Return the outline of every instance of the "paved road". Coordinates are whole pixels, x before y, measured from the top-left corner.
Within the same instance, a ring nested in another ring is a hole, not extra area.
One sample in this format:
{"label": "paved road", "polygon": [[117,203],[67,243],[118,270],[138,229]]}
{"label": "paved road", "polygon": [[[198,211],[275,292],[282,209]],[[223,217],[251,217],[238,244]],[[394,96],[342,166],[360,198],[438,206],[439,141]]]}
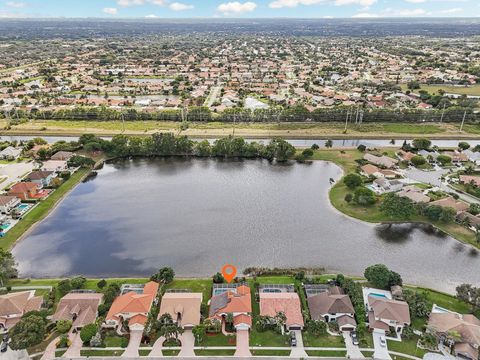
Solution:
{"label": "paved road", "polygon": [[249,349],[249,331],[247,330],[237,330],[236,335],[236,350],[234,356],[239,357],[250,357],[251,353]]}
{"label": "paved road", "polygon": [[373,358],[376,359],[387,360],[391,360],[391,358],[388,352],[388,347],[386,343],[385,347],[381,346],[380,338],[381,336],[385,337],[385,331],[383,330],[376,329],[373,331],[374,353]]}
{"label": "paved road", "polygon": [[350,332],[344,331],[343,330],[342,334],[344,338],[347,351],[347,356],[351,359],[362,359],[365,357],[364,356],[361,352],[358,346],[353,344],[351,336],[350,337]]}
{"label": "paved road", "polygon": [[139,351],[138,351],[141,341],[143,334],[143,330],[131,330],[130,333],[130,339],[128,345],[126,349],[122,355],[122,357],[138,357],[139,355]]}
{"label": "paved road", "polygon": [[30,360],[30,359],[26,350],[14,351],[9,348],[5,353],[0,353],[0,359],[3,360]]}
{"label": "paved road", "polygon": [[299,358],[303,358],[308,356],[304,348],[302,333],[300,330],[294,330],[296,337],[297,342],[297,346],[293,347],[292,348],[290,355],[290,357]]}
{"label": "paved road", "polygon": [[195,343],[195,339],[192,330],[185,330],[183,334],[182,334],[180,338],[181,342],[181,349],[178,355],[179,356],[187,357],[191,357],[195,356],[194,349]]}

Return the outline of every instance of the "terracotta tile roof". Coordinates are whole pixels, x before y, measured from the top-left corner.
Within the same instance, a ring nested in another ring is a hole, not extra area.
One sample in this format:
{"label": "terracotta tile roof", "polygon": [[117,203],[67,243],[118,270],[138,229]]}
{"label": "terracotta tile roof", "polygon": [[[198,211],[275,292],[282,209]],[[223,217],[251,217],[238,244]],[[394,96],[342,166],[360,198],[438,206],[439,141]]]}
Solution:
{"label": "terracotta tile roof", "polygon": [[138,314],[130,318],[129,322],[129,326],[131,326],[135,324],[144,325],[147,321],[147,316],[146,316],[142,314]]}
{"label": "terracotta tile roof", "polygon": [[30,191],[38,188],[38,184],[31,182],[21,182],[14,185],[10,188],[10,192],[13,193],[21,193]]}
{"label": "terracotta tile roof", "polygon": [[457,200],[450,196],[447,197],[439,200],[438,200],[431,202],[430,205],[436,205],[441,207],[448,208],[448,207],[452,208],[458,212],[465,211],[469,209],[469,205],[465,202]]}
{"label": "terracotta tile roof", "polygon": [[231,312],[234,313],[249,313],[252,311],[251,304],[251,297],[250,288],[242,285],[237,288],[237,293],[231,292],[229,291],[212,297],[210,303],[210,309],[209,316],[213,317],[218,314],[222,314]]}
{"label": "terracotta tile roof", "polygon": [[239,314],[234,317],[234,323],[233,321],[234,326],[237,326],[241,324],[246,324],[251,327],[252,325],[252,320],[250,315],[243,314]]}
{"label": "terracotta tile roof", "polygon": [[154,282],[150,282],[145,285],[144,292],[147,291],[147,293],[138,294],[134,292],[130,292],[120,296],[116,298],[111,307],[106,317],[106,320],[118,320],[119,316],[126,313],[148,313],[150,310],[153,301],[157,293],[158,289],[158,283]]}
{"label": "terracotta tile roof", "polygon": [[283,312],[287,317],[286,326],[298,325],[303,326],[304,324],[303,318],[301,310],[301,305],[299,297],[297,293],[289,293],[285,292],[279,293],[266,293],[260,292],[260,314],[266,316],[275,317],[279,312]]}
{"label": "terracotta tile roof", "polygon": [[202,301],[202,293],[165,293],[162,298],[159,314],[159,317],[166,313],[170,314],[175,321],[179,313],[181,316],[181,325],[198,325],[200,322],[200,309]]}

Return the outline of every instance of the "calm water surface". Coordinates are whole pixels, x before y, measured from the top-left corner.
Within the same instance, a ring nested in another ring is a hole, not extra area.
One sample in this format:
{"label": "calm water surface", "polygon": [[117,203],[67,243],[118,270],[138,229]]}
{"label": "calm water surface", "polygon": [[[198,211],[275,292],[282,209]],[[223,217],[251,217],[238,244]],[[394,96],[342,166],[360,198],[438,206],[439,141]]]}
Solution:
{"label": "calm water surface", "polygon": [[451,292],[458,283],[467,282],[480,285],[478,252],[426,226],[404,225],[389,226],[371,225],[345,217],[331,207],[328,200],[329,178],[340,179],[342,172],[336,165],[324,161],[311,164],[273,165],[261,160],[240,161],[155,159],[151,160],[127,160],[106,165],[93,180],[79,185],[28,237],[14,248],[22,276],[64,276],[78,274],[99,277],[149,275],[161,266],[172,266],[179,276],[210,276],[227,263],[233,263],[240,269],[250,266],[280,267],[299,266],[317,266],[352,274],[361,274],[367,265],[383,262],[403,275],[406,281]]}

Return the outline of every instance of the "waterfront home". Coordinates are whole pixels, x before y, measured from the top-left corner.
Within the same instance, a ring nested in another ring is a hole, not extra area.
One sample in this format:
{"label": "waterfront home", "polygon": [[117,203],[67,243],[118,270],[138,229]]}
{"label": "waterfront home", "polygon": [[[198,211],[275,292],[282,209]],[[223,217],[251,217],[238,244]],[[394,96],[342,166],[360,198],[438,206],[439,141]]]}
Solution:
{"label": "waterfront home", "polygon": [[476,216],[466,211],[462,211],[457,214],[456,218],[457,222],[466,224],[471,230],[476,231],[480,228],[480,215]]}
{"label": "waterfront home", "polygon": [[252,323],[251,314],[252,310],[251,303],[251,292],[249,287],[243,284],[239,284],[234,290],[229,289],[226,291],[212,297],[210,301],[209,316],[210,319],[218,319],[224,324],[228,313],[233,313],[233,325],[236,330],[247,330],[251,328]]}
{"label": "waterfront home", "polygon": [[373,155],[373,154],[368,153],[364,155],[363,159],[373,164],[384,168],[389,168],[387,169],[393,168],[398,164],[398,160],[388,157],[384,155],[380,156]]}
{"label": "waterfront home", "polygon": [[295,330],[302,330],[304,326],[304,322],[301,309],[301,303],[298,294],[294,292],[259,292],[260,304],[260,315],[274,318],[279,313],[283,313],[286,317],[285,328],[282,328],[282,334],[284,330],[288,331]]}
{"label": "waterfront home", "polygon": [[73,292],[68,294],[61,298],[56,310],[51,319],[54,323],[60,320],[70,320],[74,329],[78,330],[89,324],[94,323],[97,317],[98,312],[98,308],[103,298],[103,294],[95,293],[77,293]]}
{"label": "waterfront home", "polygon": [[7,160],[14,160],[20,157],[22,150],[21,148],[15,148],[11,146],[8,146],[8,147],[1,151],[0,152],[0,159]]}
{"label": "waterfront home", "polygon": [[39,296],[35,296],[35,290],[29,290],[31,291],[16,292],[0,296],[0,329],[4,330],[4,331],[9,329],[19,322],[22,316],[29,311],[39,311],[43,302],[43,297]]}
{"label": "waterfront home", "polygon": [[410,325],[411,321],[410,316],[409,307],[407,303],[403,301],[393,300],[388,298],[382,293],[369,292],[367,299],[368,322],[370,330],[379,329],[383,330],[387,332],[391,330],[389,329],[393,327],[398,336],[403,332],[404,327]]}
{"label": "waterfront home", "polygon": [[427,331],[432,334],[438,339],[439,343],[451,347],[455,356],[475,360],[479,359],[480,333],[480,320],[471,314],[459,314],[434,305],[427,324]]}
{"label": "waterfront home", "polygon": [[383,178],[379,178],[374,180],[371,187],[376,194],[381,194],[391,192],[395,192],[400,190],[403,188],[404,184],[398,180],[390,180]]}
{"label": "waterfront home", "polygon": [[36,199],[40,198],[44,195],[43,192],[40,192],[40,185],[36,183],[30,182],[20,182],[12,186],[8,192],[9,196],[14,196],[19,198],[22,200]]}
{"label": "waterfront home", "polygon": [[159,287],[158,283],[152,281],[145,284],[142,294],[132,291],[125,294],[118,296],[114,301],[106,317],[105,324],[106,327],[116,328],[120,333],[122,330],[123,322],[128,320],[128,325],[130,329],[141,330],[143,329],[147,320],[148,314],[157,295]]}
{"label": "waterfront home", "polygon": [[431,202],[430,205],[434,205],[439,206],[445,208],[453,208],[456,212],[457,214],[461,212],[466,211],[470,208],[470,205],[467,203],[456,199],[450,196],[448,196],[448,197]]}
{"label": "waterfront home", "polygon": [[12,209],[13,209],[20,204],[20,200],[17,196],[0,195],[0,212],[4,214],[6,214],[10,213]]}
{"label": "waterfront home", "polygon": [[74,153],[67,151],[58,151],[58,152],[51,156],[50,160],[57,160],[68,161],[74,154]]}
{"label": "waterfront home", "polygon": [[412,202],[417,203],[426,203],[430,202],[431,198],[426,195],[422,192],[422,190],[417,187],[413,185],[411,185],[404,188],[396,194],[400,197],[405,197],[411,200]]}
{"label": "waterfront home", "polygon": [[57,172],[66,171],[68,168],[67,161],[61,160],[50,160],[43,162],[41,168],[42,171],[48,171]]}
{"label": "waterfront home", "polygon": [[34,183],[38,184],[42,187],[46,187],[49,186],[53,178],[54,174],[54,172],[50,171],[44,171],[40,170],[38,171],[34,171],[30,173],[27,177],[28,180]]}
{"label": "waterfront home", "polygon": [[356,329],[356,322],[354,316],[354,308],[349,296],[343,293],[341,289],[337,287],[333,287],[325,291],[312,295],[307,298],[307,301],[310,313],[312,319],[316,320],[320,320],[328,322],[336,321],[338,323],[340,331],[351,331]]}
{"label": "waterfront home", "polygon": [[37,158],[38,158],[38,155],[39,151],[43,149],[48,150],[50,147],[50,145],[46,144],[44,145],[36,145],[32,147],[33,148],[29,150],[29,153],[32,157]]}
{"label": "waterfront home", "polygon": [[452,163],[456,163],[467,162],[469,159],[467,155],[463,153],[456,151],[445,151],[447,152],[443,152],[443,155],[449,156],[452,160]]}
{"label": "waterfront home", "polygon": [[169,314],[178,325],[185,329],[190,329],[200,324],[201,312],[200,312],[203,295],[202,293],[178,292],[167,292],[162,296],[159,314],[159,318],[164,314]]}
{"label": "waterfront home", "polygon": [[475,186],[480,187],[480,176],[462,175],[460,175],[459,178],[459,182],[462,184],[471,184]]}

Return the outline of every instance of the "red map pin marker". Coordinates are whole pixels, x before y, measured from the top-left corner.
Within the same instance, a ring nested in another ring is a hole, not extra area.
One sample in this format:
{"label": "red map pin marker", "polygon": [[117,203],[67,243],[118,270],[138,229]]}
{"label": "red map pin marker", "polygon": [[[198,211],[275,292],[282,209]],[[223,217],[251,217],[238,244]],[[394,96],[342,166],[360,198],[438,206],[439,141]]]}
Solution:
{"label": "red map pin marker", "polygon": [[230,284],[235,277],[237,272],[236,267],[230,264],[227,264],[223,266],[222,270],[222,274],[225,279]]}

